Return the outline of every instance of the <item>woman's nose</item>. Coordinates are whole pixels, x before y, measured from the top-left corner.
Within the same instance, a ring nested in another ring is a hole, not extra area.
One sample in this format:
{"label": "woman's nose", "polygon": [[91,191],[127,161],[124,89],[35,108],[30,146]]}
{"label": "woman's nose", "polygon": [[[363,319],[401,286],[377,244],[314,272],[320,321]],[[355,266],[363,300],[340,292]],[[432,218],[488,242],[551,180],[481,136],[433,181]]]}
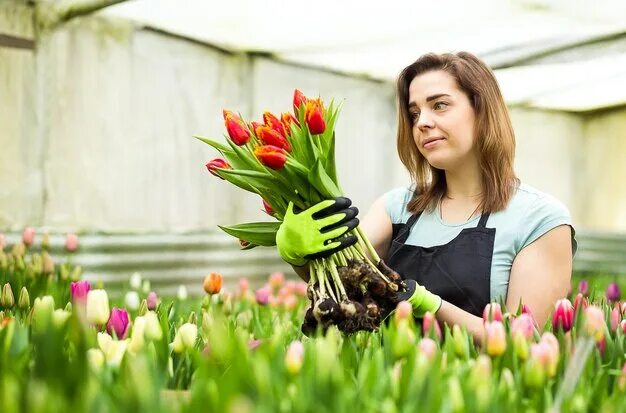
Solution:
{"label": "woman's nose", "polygon": [[430,113],[425,112],[420,114],[417,124],[417,127],[421,130],[422,130],[426,128],[432,128],[434,125],[433,121],[429,114]]}

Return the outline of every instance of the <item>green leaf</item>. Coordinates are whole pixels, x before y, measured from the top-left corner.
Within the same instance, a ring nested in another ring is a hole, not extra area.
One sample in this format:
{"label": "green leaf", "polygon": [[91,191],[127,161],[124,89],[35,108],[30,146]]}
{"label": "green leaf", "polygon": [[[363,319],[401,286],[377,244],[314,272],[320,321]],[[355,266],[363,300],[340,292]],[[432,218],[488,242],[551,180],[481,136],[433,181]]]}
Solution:
{"label": "green leaf", "polygon": [[275,181],[275,179],[270,175],[263,172],[251,170],[231,169],[224,169],[219,172],[228,175],[235,175],[264,180]]}
{"label": "green leaf", "polygon": [[213,147],[219,151],[222,152],[232,152],[230,148],[227,146],[211,139],[201,136],[197,135],[193,135],[193,137]]}
{"label": "green leaf", "polygon": [[219,226],[219,228],[232,236],[260,246],[272,246],[276,245],[276,233],[282,222],[253,222],[249,223],[239,224],[231,226]]}
{"label": "green leaf", "polygon": [[332,179],[328,175],[324,169],[322,165],[322,159],[317,159],[309,177],[309,181],[320,193],[323,197],[328,198],[332,198],[337,197],[342,195],[341,191]]}

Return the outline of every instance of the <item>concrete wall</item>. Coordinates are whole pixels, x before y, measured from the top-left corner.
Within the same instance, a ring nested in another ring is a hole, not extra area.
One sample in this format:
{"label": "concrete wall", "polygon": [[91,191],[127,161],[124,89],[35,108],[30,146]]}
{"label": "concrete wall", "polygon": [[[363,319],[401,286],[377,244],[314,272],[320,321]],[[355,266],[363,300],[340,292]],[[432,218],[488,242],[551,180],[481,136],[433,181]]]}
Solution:
{"label": "concrete wall", "polygon": [[[216,154],[212,149],[191,137],[194,133],[219,138],[224,134],[221,110],[226,107],[258,119],[265,110],[276,112],[290,109],[293,89],[297,86],[306,93],[345,101],[337,129],[337,159],[340,181],[347,195],[364,211],[383,192],[406,181],[406,174],[396,154],[395,139],[396,114],[393,85],[279,62],[266,58],[228,54],[209,46],[146,29],[137,28],[124,21],[93,17],[77,19],[39,40],[36,52],[0,47],[0,230],[18,230],[27,225],[44,226],[53,231],[169,232],[215,229],[217,224],[268,219],[261,211],[261,200],[209,175],[203,165]],[[565,113],[512,108],[511,112],[518,141],[516,167],[522,180],[556,196],[568,205],[579,227],[626,231],[624,168],[620,155],[626,153],[626,113],[624,109],[589,117]]]}

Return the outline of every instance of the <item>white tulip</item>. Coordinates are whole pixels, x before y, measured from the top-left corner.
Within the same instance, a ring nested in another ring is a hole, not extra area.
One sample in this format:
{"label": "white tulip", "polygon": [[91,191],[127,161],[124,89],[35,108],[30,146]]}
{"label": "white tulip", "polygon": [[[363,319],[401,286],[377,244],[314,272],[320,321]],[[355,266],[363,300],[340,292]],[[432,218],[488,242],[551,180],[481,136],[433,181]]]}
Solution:
{"label": "white tulip", "polygon": [[102,325],[106,324],[110,316],[108,296],[105,290],[101,289],[96,289],[94,290],[90,290],[87,295],[86,308],[86,317],[88,322],[95,325]]}

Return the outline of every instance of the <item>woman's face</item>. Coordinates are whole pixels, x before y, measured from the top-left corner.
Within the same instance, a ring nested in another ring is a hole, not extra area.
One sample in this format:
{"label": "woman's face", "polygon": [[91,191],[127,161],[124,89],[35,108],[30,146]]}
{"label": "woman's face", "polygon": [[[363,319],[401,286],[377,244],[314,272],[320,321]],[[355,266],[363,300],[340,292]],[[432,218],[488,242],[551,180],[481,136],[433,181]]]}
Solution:
{"label": "woman's face", "polygon": [[412,132],[415,143],[419,151],[434,168],[445,170],[452,170],[468,162],[477,160],[473,148],[475,115],[474,110],[466,94],[458,88],[455,78],[445,71],[437,70],[418,75],[411,82],[409,86],[409,114],[413,123]]}

